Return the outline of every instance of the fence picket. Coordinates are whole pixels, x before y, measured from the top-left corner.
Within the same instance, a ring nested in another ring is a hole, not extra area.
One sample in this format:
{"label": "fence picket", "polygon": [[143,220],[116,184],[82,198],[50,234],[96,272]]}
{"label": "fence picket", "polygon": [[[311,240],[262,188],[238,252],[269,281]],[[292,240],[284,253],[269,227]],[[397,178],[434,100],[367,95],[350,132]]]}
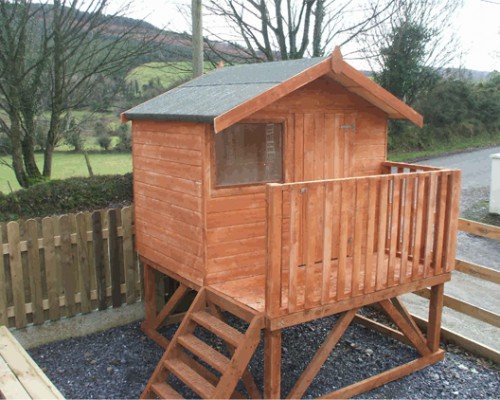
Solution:
{"label": "fence picket", "polygon": [[66,214],[59,218],[59,226],[61,239],[60,254],[60,261],[65,299],[67,311],[67,316],[74,316],[76,312],[75,305],[75,294],[76,290],[75,273],[75,269],[73,265],[73,259],[71,249],[71,228],[69,218]]}
{"label": "fence picket", "polygon": [[107,308],[106,289],[106,283],[104,255],[104,247],[102,230],[101,211],[97,211],[92,214],[93,251],[94,249],[94,261],[96,273],[97,291],[98,309],[103,310]]}
{"label": "fence picket", "polygon": [[91,311],[91,299],[90,295],[91,291],[91,286],[90,284],[91,280],[87,241],[87,223],[85,214],[79,212],[76,216],[77,253],[77,261],[79,278],[79,284],[81,308],[82,313],[87,313]]}
{"label": "fence picket", "polygon": [[108,237],[109,257],[112,299],[112,306],[115,308],[121,306],[121,288],[119,254],[118,240],[117,223],[117,214],[115,209],[108,210]]}
{"label": "fence picket", "polygon": [[[1,252],[0,257],[0,325],[8,325],[7,298],[7,285],[6,278],[3,252]],[[3,224],[0,224],[0,247],[4,248],[3,247]]]}
{"label": "fence picket", "polygon": [[60,317],[59,294],[58,285],[59,281],[57,273],[58,269],[56,264],[55,253],[54,225],[52,217],[47,217],[42,220],[42,228],[44,252],[45,269],[49,307],[49,316],[50,320],[58,320]]}
{"label": "fence picket", "polygon": [[30,288],[33,319],[33,324],[40,324],[44,322],[43,300],[41,267],[40,262],[40,252],[38,242],[38,221],[31,219],[26,222],[26,228],[27,246]]}
{"label": "fence picket", "polygon": [[132,207],[125,207],[121,209],[122,227],[122,232],[123,260],[126,288],[126,300],[127,304],[132,304],[136,302],[137,298],[137,292],[136,288],[137,284],[137,269],[134,263],[134,257],[132,223]]}
{"label": "fence picket", "polygon": [[25,311],[25,298],[23,272],[20,247],[20,231],[18,222],[11,221],[7,225],[7,235],[9,247],[9,261],[12,285],[12,289],[15,315],[15,322],[16,328],[22,328],[26,326],[27,322]]}

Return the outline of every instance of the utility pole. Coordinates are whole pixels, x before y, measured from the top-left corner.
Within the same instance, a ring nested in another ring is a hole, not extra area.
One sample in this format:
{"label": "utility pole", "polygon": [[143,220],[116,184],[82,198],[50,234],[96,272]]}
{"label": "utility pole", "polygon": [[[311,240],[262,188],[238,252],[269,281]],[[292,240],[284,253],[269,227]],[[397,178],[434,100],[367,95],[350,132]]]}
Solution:
{"label": "utility pole", "polygon": [[192,59],[193,67],[193,77],[195,78],[203,74],[203,46],[202,23],[202,0],[192,0],[192,5],[191,9],[192,17],[192,37],[193,55]]}

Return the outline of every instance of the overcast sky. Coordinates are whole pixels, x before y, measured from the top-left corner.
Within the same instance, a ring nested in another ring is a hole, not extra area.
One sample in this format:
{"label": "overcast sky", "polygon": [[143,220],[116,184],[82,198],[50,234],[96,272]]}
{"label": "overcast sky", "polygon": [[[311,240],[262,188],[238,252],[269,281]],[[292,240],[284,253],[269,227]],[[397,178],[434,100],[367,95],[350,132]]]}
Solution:
{"label": "overcast sky", "polygon": [[[457,60],[453,67],[464,66],[470,69],[490,71],[495,69],[500,71],[500,0],[464,0],[464,6],[457,14],[455,24],[457,32],[449,32],[459,36],[462,54]],[[166,28],[175,31],[190,31],[190,21],[179,11],[179,7],[186,7],[191,4],[191,0],[133,0],[132,6],[127,15],[136,18],[144,18],[149,22],[157,26]],[[124,2],[121,0],[111,0],[112,5],[116,7]],[[351,63],[360,68],[367,68],[362,63],[354,61]],[[214,27],[220,32],[224,32],[224,27]],[[204,22],[214,24],[213,20]]]}

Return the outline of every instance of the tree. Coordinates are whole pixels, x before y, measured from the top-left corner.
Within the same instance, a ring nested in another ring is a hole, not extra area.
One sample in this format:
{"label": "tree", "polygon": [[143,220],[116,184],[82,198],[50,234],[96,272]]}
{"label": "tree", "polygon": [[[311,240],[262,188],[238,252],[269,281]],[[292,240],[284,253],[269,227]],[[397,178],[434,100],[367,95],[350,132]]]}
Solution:
{"label": "tree", "polygon": [[[144,29],[141,21],[120,25],[116,20],[125,10],[126,6],[116,13],[106,14],[108,0],[57,0],[37,3],[27,0],[0,0],[0,46],[2,50],[0,58],[0,109],[6,114],[0,113],[0,125],[9,137],[11,144],[12,167],[21,186],[25,187],[38,180],[49,178],[52,172],[52,154],[62,137],[62,123],[66,114],[72,109],[85,106],[95,88],[99,86],[102,78],[122,73],[146,54],[150,54],[163,44],[158,32],[155,36]],[[39,170],[34,157],[34,140],[37,122],[44,110],[50,115],[45,142],[43,171]]]}
{"label": "tree", "polygon": [[[414,103],[420,93],[424,93],[431,88],[436,81],[438,72],[457,56],[457,40],[455,36],[449,35],[454,13],[460,5],[460,1],[454,0],[396,0],[389,18],[384,21],[380,21],[372,31],[364,33],[358,37],[358,42],[363,48],[363,53],[370,64],[376,81],[396,96],[410,104]],[[377,7],[375,2],[371,7]]]}
{"label": "tree", "polygon": [[[285,60],[302,58],[306,56],[323,56],[327,50],[333,48],[333,40],[337,46],[346,44],[362,33],[369,31],[387,18],[390,7],[394,0],[376,0],[369,13],[364,13],[353,5],[353,1],[345,0],[208,0],[207,5],[208,10],[215,16],[221,18],[225,21],[225,25],[232,29],[236,37],[245,44],[241,48],[241,56],[246,59],[273,61],[279,59]],[[212,46],[211,50],[223,59],[234,58],[235,52],[226,53]],[[219,36],[214,32],[210,32],[212,36]]]}

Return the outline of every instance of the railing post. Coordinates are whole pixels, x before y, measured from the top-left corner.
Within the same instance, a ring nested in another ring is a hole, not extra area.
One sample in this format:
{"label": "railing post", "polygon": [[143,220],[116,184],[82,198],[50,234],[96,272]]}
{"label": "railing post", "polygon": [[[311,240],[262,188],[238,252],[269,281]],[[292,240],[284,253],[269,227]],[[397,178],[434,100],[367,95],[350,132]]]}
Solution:
{"label": "railing post", "polygon": [[274,317],[279,315],[281,295],[281,282],[282,278],[281,273],[282,233],[282,186],[278,184],[268,184],[266,188],[267,212],[267,240],[266,263],[266,284],[265,303],[266,315],[269,317]]}

